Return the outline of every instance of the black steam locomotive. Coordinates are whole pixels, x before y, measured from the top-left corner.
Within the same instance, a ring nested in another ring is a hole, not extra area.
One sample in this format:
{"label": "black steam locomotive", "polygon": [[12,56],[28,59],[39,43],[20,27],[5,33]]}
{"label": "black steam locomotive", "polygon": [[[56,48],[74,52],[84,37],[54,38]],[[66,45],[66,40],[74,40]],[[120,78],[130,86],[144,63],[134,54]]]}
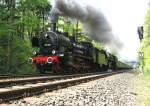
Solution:
{"label": "black steam locomotive", "polygon": [[68,73],[66,74],[73,73],[89,72],[102,71],[106,71],[109,69],[115,70],[120,67],[118,67],[118,61],[117,57],[109,53],[108,53],[104,50],[100,50],[96,48],[89,42],[79,42],[81,43],[76,42],[67,36],[67,33],[61,33],[55,30],[51,31],[49,31],[45,33],[43,33],[43,36],[39,37],[33,37],[32,41],[32,45],[39,48],[40,50],[33,53],[34,54],[32,58],[29,59],[29,63],[36,65],[36,66],[40,73],[45,73],[45,71],[51,71],[54,73]]}

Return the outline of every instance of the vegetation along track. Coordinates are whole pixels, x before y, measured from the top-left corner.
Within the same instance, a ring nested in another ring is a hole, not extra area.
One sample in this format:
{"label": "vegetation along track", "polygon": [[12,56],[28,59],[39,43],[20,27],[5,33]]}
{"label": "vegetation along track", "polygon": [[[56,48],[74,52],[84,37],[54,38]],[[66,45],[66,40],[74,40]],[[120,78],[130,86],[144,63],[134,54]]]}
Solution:
{"label": "vegetation along track", "polygon": [[101,78],[109,76],[120,73],[125,72],[123,71],[116,71],[118,72],[103,73],[103,74],[101,73],[97,74],[99,73],[83,76],[79,76],[78,74],[78,78],[73,78],[69,77],[67,80],[65,77],[65,80],[59,80],[59,81],[57,80],[52,82],[38,83],[25,86],[19,86],[15,88],[11,87],[13,88],[1,88],[0,91],[0,103],[7,102],[11,100],[17,99],[25,97],[31,96],[42,93],[50,91],[57,89],[63,88],[74,85],[84,82],[85,82],[99,78]]}

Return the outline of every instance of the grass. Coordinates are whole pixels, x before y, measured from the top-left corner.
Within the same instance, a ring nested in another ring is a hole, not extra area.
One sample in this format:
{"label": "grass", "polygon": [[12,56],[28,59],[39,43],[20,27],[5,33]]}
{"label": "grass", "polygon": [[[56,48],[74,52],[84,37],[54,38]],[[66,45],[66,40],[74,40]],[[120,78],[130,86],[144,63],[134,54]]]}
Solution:
{"label": "grass", "polygon": [[141,106],[141,104],[145,104],[142,106],[150,106],[150,74],[145,73],[144,75],[140,75],[139,73],[138,77],[134,80],[134,88],[137,95],[136,98],[137,98],[137,102],[140,102],[136,104],[138,104],[138,106]]}

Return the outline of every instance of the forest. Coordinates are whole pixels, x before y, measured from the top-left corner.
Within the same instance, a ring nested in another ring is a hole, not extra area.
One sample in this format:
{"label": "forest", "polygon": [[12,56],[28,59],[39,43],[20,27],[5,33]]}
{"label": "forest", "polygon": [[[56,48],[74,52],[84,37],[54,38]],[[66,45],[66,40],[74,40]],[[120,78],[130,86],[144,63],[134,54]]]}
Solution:
{"label": "forest", "polygon": [[[1,0],[0,3],[0,73],[3,74],[19,74],[36,73],[36,68],[28,64],[27,59],[32,56],[32,52],[38,48],[33,48],[31,44],[31,38],[34,36],[40,36],[41,32],[47,31],[51,23],[49,18],[51,14],[52,6],[49,1],[50,0]],[[97,48],[103,48],[103,46],[98,42],[92,40],[85,36],[86,34],[82,33],[82,24],[78,20],[67,18],[69,17],[59,17],[58,21],[57,22],[58,30],[61,32],[68,32],[70,36],[78,36],[77,39],[78,41],[85,40],[86,40],[93,43]]]}

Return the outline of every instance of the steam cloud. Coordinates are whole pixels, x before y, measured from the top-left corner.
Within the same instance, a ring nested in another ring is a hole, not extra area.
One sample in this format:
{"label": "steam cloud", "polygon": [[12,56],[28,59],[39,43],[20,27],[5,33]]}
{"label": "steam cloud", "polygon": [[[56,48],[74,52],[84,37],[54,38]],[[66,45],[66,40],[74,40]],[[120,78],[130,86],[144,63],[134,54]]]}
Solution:
{"label": "steam cloud", "polygon": [[[102,12],[92,7],[87,5],[88,6],[83,6],[75,1],[76,0],[55,0],[55,12],[52,12],[56,14],[54,16],[60,15],[69,17],[78,19],[79,20],[83,23],[84,28],[84,32],[88,33],[88,34],[91,38],[100,42],[104,44],[107,48],[113,52],[115,51],[115,52],[119,50],[122,46],[122,44],[113,34],[111,28],[106,19],[102,13]],[[56,13],[57,11],[57,15]]]}

